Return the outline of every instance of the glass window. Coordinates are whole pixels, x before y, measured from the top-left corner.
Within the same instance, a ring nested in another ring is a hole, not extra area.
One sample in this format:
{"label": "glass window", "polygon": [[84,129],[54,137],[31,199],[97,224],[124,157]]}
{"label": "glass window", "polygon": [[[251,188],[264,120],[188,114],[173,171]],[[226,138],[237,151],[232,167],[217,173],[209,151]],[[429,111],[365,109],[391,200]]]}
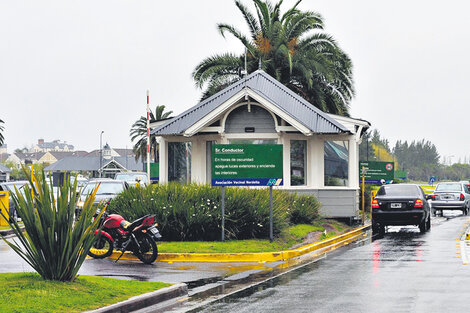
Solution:
{"label": "glass window", "polygon": [[415,197],[419,196],[419,190],[416,186],[412,185],[401,185],[397,184],[399,185],[390,185],[382,186],[379,190],[377,194],[379,196],[410,196]]}
{"label": "glass window", "polygon": [[168,142],[168,181],[175,181],[179,182],[183,184],[190,183],[191,179],[191,142]]}
{"label": "glass window", "polygon": [[292,186],[305,185],[306,183],[306,167],[305,169],[306,161],[306,147],[307,145],[305,140],[291,140],[290,145],[290,166],[291,184]]}
{"label": "glass window", "polygon": [[82,192],[82,195],[87,195],[93,192],[97,185],[99,184],[99,189],[98,187],[97,195],[111,195],[118,194],[124,190],[124,186],[123,183],[117,182],[119,183],[113,182],[102,182],[98,183],[94,182],[86,185],[86,186]]}
{"label": "glass window", "polygon": [[349,156],[348,141],[325,141],[324,146],[324,186],[348,186],[348,168]]}
{"label": "glass window", "polygon": [[435,191],[440,191],[438,192],[445,191],[451,191],[460,192],[462,189],[462,185],[459,183],[441,183],[437,185]]}
{"label": "glass window", "polygon": [[277,144],[277,139],[233,139],[228,141],[231,144]]}

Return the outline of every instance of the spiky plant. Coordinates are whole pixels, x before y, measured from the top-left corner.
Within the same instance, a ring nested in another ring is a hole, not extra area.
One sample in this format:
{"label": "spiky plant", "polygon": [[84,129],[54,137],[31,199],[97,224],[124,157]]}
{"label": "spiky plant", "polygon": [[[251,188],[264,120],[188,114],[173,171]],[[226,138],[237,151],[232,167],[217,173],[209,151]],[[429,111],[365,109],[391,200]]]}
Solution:
{"label": "spiky plant", "polygon": [[97,188],[86,199],[80,218],[75,222],[74,214],[77,203],[77,179],[72,185],[69,177],[65,179],[63,185],[58,188],[57,196],[54,195],[51,181],[47,181],[43,171],[36,175],[23,167],[26,176],[29,182],[21,192],[17,189],[13,196],[17,211],[24,224],[24,234],[17,222],[1,213],[3,217],[7,219],[17,239],[8,240],[2,236],[6,243],[36,271],[46,280],[73,281],[86,257],[87,253],[91,247],[95,238],[94,233],[98,226],[99,218],[93,219],[96,208],[92,206],[96,194]]}
{"label": "spiky plant", "polygon": [[4,130],[4,126],[1,125],[2,124],[4,123],[3,120],[0,119],[0,142],[0,146],[3,145],[4,141],[3,130]]}

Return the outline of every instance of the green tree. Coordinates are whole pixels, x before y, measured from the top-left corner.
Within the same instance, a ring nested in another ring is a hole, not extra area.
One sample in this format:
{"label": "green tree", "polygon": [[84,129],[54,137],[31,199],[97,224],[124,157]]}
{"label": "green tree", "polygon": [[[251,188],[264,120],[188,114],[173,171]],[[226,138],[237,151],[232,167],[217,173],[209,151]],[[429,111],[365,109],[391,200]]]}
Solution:
{"label": "green tree", "polygon": [[[216,26],[223,37],[227,33],[232,35],[242,43],[246,49],[247,69],[249,73],[261,68],[289,88],[323,111],[347,116],[350,102],[354,94],[354,90],[352,74],[352,62],[331,36],[323,32],[323,20],[319,13],[308,11],[302,11],[297,8],[301,0],[297,1],[295,5],[282,14],[280,8],[282,0],[274,4],[268,1],[253,0],[256,12],[254,15],[241,1],[236,0],[235,4],[241,13],[251,33],[247,36],[233,26],[221,23]],[[205,88],[202,98],[203,100],[243,77],[242,71],[245,61],[245,54],[224,53],[208,57],[198,64],[192,74],[198,88]]]}
{"label": "green tree", "polygon": [[4,141],[3,130],[4,132],[4,126],[2,124],[4,123],[3,120],[0,119],[0,146],[3,145]]}
{"label": "green tree", "polygon": [[[147,141],[146,135],[147,133],[147,121],[146,117],[142,116],[132,125],[130,132],[131,141],[134,142],[136,139],[136,142],[133,147],[133,151],[135,155],[135,159],[137,160],[141,158],[143,162],[146,161]],[[156,105],[155,112],[150,112],[149,117],[151,122],[153,122],[169,118],[173,111],[164,112],[166,107],[163,105]],[[150,152],[154,157],[154,161],[158,163],[158,145],[155,136],[150,136]]]}
{"label": "green tree", "polygon": [[376,157],[374,153],[374,150],[371,144],[371,135],[369,130],[364,133],[362,137],[362,141],[359,146],[359,158],[361,161],[365,161],[369,160],[371,161],[376,160]]}

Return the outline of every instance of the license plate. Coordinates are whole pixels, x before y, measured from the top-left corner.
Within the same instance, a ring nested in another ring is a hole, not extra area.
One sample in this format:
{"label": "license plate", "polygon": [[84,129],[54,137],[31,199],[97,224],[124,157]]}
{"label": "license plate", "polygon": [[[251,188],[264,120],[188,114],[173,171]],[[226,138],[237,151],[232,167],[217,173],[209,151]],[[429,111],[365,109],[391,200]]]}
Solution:
{"label": "license plate", "polygon": [[391,208],[402,208],[402,204],[400,203],[391,203]]}
{"label": "license plate", "polygon": [[444,194],[443,199],[448,200],[452,199],[453,197],[449,195],[445,195]]}
{"label": "license plate", "polygon": [[153,226],[149,228],[149,230],[156,239],[158,239],[162,237],[159,232],[157,228]]}

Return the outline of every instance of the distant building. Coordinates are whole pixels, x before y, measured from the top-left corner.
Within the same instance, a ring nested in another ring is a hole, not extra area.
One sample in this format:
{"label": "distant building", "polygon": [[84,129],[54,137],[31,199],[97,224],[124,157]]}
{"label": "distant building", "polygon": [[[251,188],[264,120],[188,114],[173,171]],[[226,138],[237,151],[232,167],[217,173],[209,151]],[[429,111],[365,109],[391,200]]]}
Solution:
{"label": "distant building", "polygon": [[12,162],[17,168],[21,168],[21,164],[37,164],[35,163],[44,164],[52,164],[66,157],[73,156],[83,156],[89,153],[85,151],[71,151],[67,152],[53,151],[48,151],[46,152],[33,152],[31,153],[15,152],[9,155],[6,159],[7,162]]}
{"label": "distant building", "polygon": [[60,142],[60,140],[55,140],[51,142],[45,142],[44,139],[38,139],[38,143],[31,148],[29,152],[45,152],[52,151],[65,152],[69,152],[74,151],[74,146],[66,143],[64,140],[64,142]]}
{"label": "distant building", "polygon": [[106,143],[100,157],[100,150],[96,150],[86,154],[78,156],[79,155],[65,157],[45,168],[46,171],[57,172],[79,172],[92,177],[108,177],[113,178],[117,172],[128,171],[143,171],[143,163],[139,161],[135,161],[134,155],[131,149],[113,149]]}
{"label": "distant building", "polygon": [[0,182],[10,181],[9,180],[9,176],[11,172],[11,170],[7,167],[1,164],[0,165]]}

